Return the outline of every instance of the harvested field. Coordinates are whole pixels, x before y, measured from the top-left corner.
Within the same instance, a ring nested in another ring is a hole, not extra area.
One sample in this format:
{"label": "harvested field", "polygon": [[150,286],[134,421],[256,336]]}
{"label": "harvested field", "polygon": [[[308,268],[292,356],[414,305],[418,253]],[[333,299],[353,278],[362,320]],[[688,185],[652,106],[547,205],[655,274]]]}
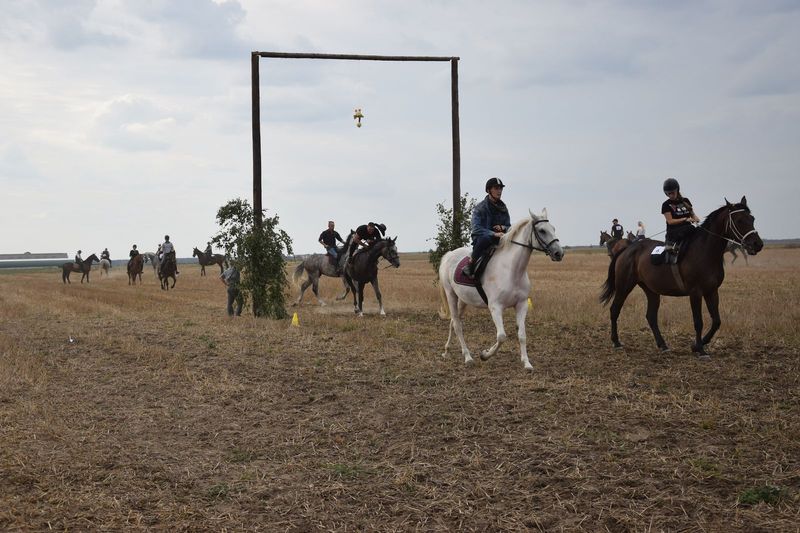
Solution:
{"label": "harvested field", "polygon": [[[800,333],[800,250],[774,248],[729,267],[721,292],[722,327],[710,347],[712,362],[700,363],[691,355],[692,325],[688,299],[665,299],[661,309],[662,330],[673,351],[658,353],[644,317],[644,297],[638,288],[627,302],[619,324],[624,351],[611,350],[607,310],[596,302],[609,260],[602,252],[568,251],[562,264],[538,255],[531,261],[533,311],[528,316],[528,349],[535,372],[524,373],[514,336],[493,359],[465,369],[458,347],[446,360],[441,357],[448,323],[438,318],[439,296],[425,255],[404,255],[401,268],[380,271],[387,318],[378,318],[372,289],[367,288],[364,319],[354,318],[350,302],[318,307],[309,289],[298,313],[300,325],[245,317],[231,320],[224,313],[225,290],[214,274],[201,279],[198,267],[182,266],[175,291],[163,292],[147,266],[143,285],[130,287],[120,266],[103,280],[93,271],[91,284],[62,285],[59,269],[0,272],[0,530],[307,530],[797,531],[800,520]],[[494,330],[487,311],[470,311],[466,319],[467,342],[474,353],[493,342]],[[341,289],[338,280],[324,278],[321,291],[328,302]],[[505,320],[509,334],[514,331],[510,311]]]}

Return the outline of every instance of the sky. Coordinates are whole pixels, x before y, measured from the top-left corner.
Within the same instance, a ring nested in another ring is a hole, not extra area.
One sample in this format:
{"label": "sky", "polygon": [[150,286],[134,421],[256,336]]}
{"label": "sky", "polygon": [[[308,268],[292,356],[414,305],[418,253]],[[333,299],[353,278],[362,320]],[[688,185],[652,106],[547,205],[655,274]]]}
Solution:
{"label": "sky", "polygon": [[[2,0],[0,10],[0,253],[82,252],[84,257],[108,247],[113,258],[125,258],[132,244],[151,252],[167,233],[183,258],[217,232],[216,209],[238,196],[252,202],[250,51],[443,56],[459,56],[461,190],[480,201],[487,178],[498,176],[507,184],[503,197],[514,221],[545,208],[563,245],[598,244],[600,232],[618,218],[627,231],[643,220],[650,236],[664,230],[662,181],[675,176],[701,218],[724,203],[746,196],[762,238],[800,238],[800,0],[721,1],[497,1],[131,0]],[[316,239],[332,218],[341,234],[368,221],[385,222],[401,253],[428,250],[436,233],[438,202],[451,207],[452,171],[449,64],[279,59],[260,59],[264,207],[293,238],[294,253],[322,252]],[[364,110],[363,128],[354,127],[353,108]]]}

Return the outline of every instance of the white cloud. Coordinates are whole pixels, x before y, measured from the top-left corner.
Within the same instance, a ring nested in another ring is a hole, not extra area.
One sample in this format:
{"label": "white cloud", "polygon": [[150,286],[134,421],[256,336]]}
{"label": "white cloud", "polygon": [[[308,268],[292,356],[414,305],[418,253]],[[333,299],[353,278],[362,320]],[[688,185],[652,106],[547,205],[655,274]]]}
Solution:
{"label": "white cloud", "polygon": [[150,99],[134,95],[124,95],[101,105],[94,118],[90,137],[100,143],[118,149],[131,151],[154,150],[166,150],[170,147],[176,131],[176,119]]}

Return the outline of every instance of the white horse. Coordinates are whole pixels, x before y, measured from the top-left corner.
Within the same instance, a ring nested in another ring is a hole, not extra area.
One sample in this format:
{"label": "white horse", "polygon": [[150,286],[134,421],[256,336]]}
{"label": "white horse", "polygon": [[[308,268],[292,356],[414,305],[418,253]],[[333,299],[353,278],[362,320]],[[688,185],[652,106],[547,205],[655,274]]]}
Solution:
{"label": "white horse", "polygon": [[527,272],[527,267],[533,250],[539,250],[550,256],[553,261],[561,261],[564,252],[547,217],[547,212],[544,208],[540,217],[529,211],[530,217],[515,223],[501,239],[491,259],[481,277],[481,283],[489,304],[483,301],[476,287],[455,283],[456,271],[463,259],[471,254],[470,246],[448,252],[442,259],[439,270],[440,286],[449,308],[451,318],[448,330],[448,338],[442,356],[446,356],[454,330],[460,343],[466,365],[474,362],[464,339],[462,323],[463,313],[467,306],[488,307],[497,330],[496,341],[488,350],[481,351],[481,359],[486,360],[493,356],[507,338],[503,323],[503,310],[511,307],[515,308],[521,359],[526,370],[533,370],[527,354],[525,323],[528,299],[531,285]]}
{"label": "white horse", "polygon": [[100,273],[101,277],[104,273],[107,277],[109,274],[109,268],[111,267],[111,263],[110,260],[104,258],[100,260],[99,266],[101,270]]}
{"label": "white horse", "polygon": [[154,273],[158,271],[160,261],[157,254],[153,252],[143,252],[142,254],[144,257],[144,263],[150,262],[153,267]]}

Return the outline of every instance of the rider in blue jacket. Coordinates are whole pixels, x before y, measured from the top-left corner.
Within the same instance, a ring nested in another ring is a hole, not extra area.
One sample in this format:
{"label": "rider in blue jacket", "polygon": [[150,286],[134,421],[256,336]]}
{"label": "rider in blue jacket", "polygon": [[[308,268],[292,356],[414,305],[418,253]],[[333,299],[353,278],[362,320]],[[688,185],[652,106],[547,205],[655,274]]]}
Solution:
{"label": "rider in blue jacket", "polygon": [[501,199],[502,193],[505,186],[499,178],[493,177],[486,182],[485,188],[487,195],[484,200],[477,204],[472,211],[471,230],[473,248],[470,262],[463,269],[463,274],[469,277],[474,277],[474,264],[489,247],[498,243],[500,238],[508,231],[511,224],[509,212],[505,204]]}

